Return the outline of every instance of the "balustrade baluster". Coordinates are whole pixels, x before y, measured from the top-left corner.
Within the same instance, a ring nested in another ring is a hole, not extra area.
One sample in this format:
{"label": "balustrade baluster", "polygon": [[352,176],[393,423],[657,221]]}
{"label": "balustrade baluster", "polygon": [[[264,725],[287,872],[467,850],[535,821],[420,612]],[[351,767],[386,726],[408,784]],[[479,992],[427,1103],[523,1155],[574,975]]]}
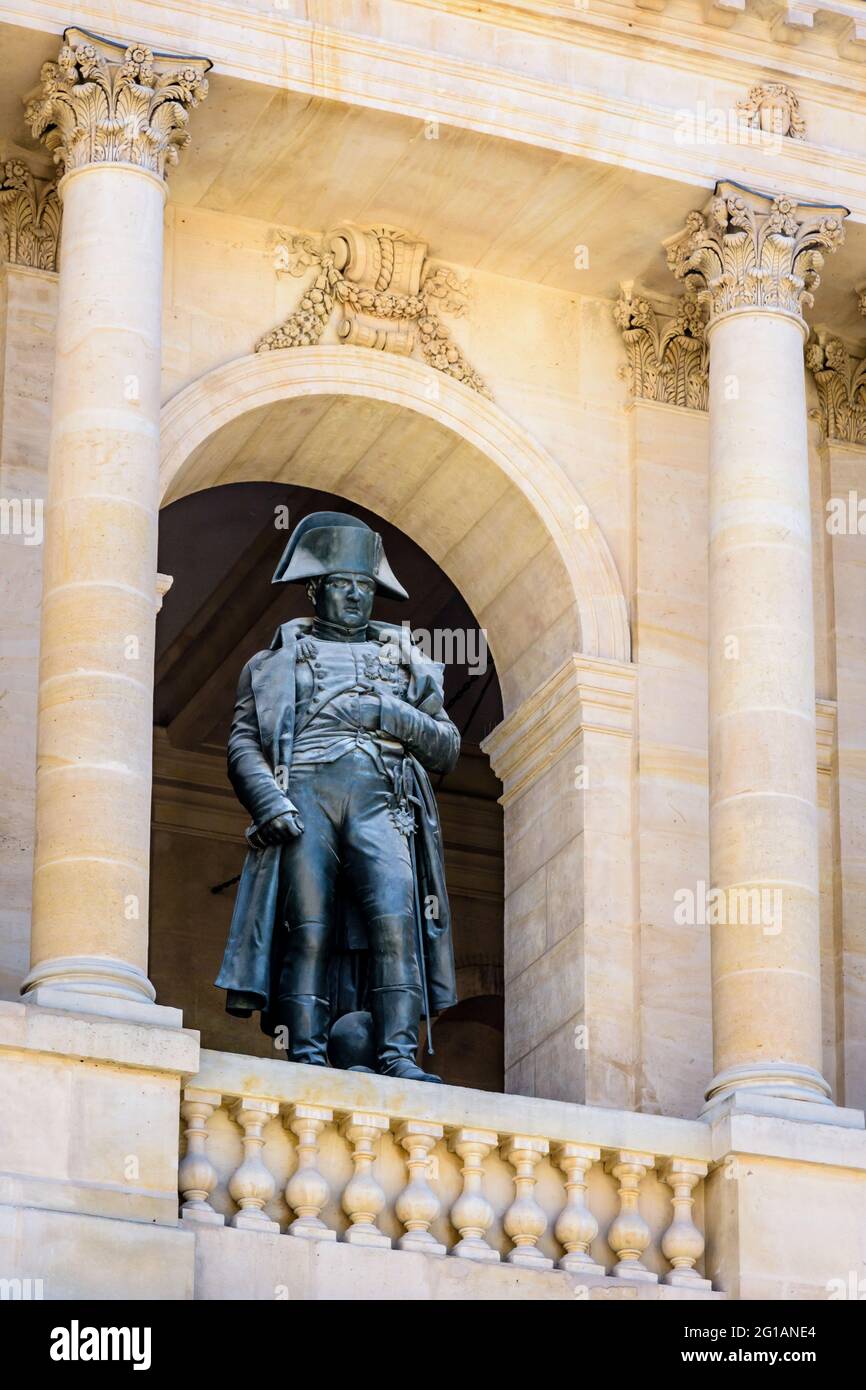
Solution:
{"label": "balustrade baluster", "polygon": [[501,1255],[486,1242],[484,1235],[492,1223],[494,1215],[493,1208],[483,1194],[484,1161],[499,1138],[495,1131],[461,1128],[451,1136],[450,1146],[463,1160],[463,1190],[455,1202],[451,1212],[451,1222],[462,1237],[451,1253],[461,1258],[499,1262]]}
{"label": "balustrade baluster", "polygon": [[325,1107],[295,1104],[285,1118],[286,1126],[298,1139],[298,1167],[287,1183],[285,1195],[287,1203],[296,1214],[295,1220],[288,1226],[288,1235],[308,1239],[336,1240],[336,1231],[330,1229],[320,1218],[320,1212],[328,1199],[330,1189],[326,1180],[319,1170],[318,1137],[326,1124],[333,1121],[333,1111]]}
{"label": "balustrade baluster", "polygon": [[443,1126],[417,1121],[406,1121],[398,1129],[397,1138],[408,1154],[407,1165],[409,1172],[409,1182],[396,1201],[396,1214],[406,1230],[397,1243],[401,1250],[413,1250],[443,1257],[447,1252],[446,1247],[437,1241],[428,1228],[440,1212],[440,1202],[429,1183],[429,1155],[436,1143],[443,1135]]}
{"label": "balustrade baluster", "polygon": [[553,1267],[553,1259],[544,1256],[537,1246],[537,1242],[547,1227],[547,1218],[535,1195],[536,1178],[535,1169],[540,1160],[550,1151],[548,1141],[537,1137],[515,1135],[506,1140],[501,1149],[502,1156],[514,1169],[515,1198],[505,1214],[503,1222],[504,1229],[513,1242],[513,1248],[506,1256],[507,1263],[536,1269]]}
{"label": "balustrade baluster", "polygon": [[215,1110],[222,1104],[221,1093],[205,1091],[188,1086],[183,1093],[181,1114],[185,1122],[186,1153],[179,1163],[178,1174],[179,1190],[184,1199],[180,1211],[182,1220],[219,1225],[224,1224],[224,1216],[215,1211],[208,1200],[217,1184],[217,1172],[207,1153],[208,1123]]}
{"label": "balustrade baluster", "polygon": [[558,1261],[559,1268],[572,1273],[605,1276],[605,1266],[595,1263],[589,1252],[591,1243],[598,1233],[598,1223],[587,1204],[586,1197],[588,1172],[594,1163],[599,1161],[602,1152],[597,1147],[572,1143],[561,1143],[557,1149],[557,1161],[566,1176],[566,1203],[556,1222],[554,1233],[567,1252]]}
{"label": "balustrade baluster", "polygon": [[344,1120],[341,1130],[353,1145],[352,1158],[355,1170],[343,1193],[342,1205],[352,1224],[343,1237],[347,1243],[368,1246],[391,1247],[391,1239],[378,1229],[375,1223],[386,1202],[386,1195],[372,1172],[381,1134],[389,1128],[388,1116],[363,1112],[351,1112]]}
{"label": "balustrade baluster", "polygon": [[640,1182],[654,1165],[653,1155],[621,1149],[608,1163],[607,1168],[619,1182],[620,1209],[608,1232],[607,1241],[619,1260],[612,1273],[618,1278],[656,1282],[659,1276],[644,1266],[640,1259],[650,1242],[652,1232],[639,1210],[639,1192]]}
{"label": "balustrade baluster", "polygon": [[245,1097],[236,1101],[230,1113],[243,1130],[244,1159],[229,1181],[229,1193],[241,1209],[232,1216],[229,1224],[234,1228],[266,1232],[279,1233],[279,1224],[266,1217],[264,1207],[274,1194],[275,1181],[262,1156],[264,1141],[262,1131],[266,1123],[278,1113],[277,1101]]}
{"label": "balustrade baluster", "polygon": [[671,1158],[666,1164],[662,1174],[663,1180],[671,1187],[673,1195],[674,1219],[662,1238],[661,1251],[674,1267],[664,1277],[664,1282],[670,1285],[694,1288],[711,1289],[711,1281],[702,1278],[694,1267],[704,1250],[704,1237],[694,1222],[692,1213],[694,1204],[693,1189],[707,1175],[708,1164],[698,1161]]}

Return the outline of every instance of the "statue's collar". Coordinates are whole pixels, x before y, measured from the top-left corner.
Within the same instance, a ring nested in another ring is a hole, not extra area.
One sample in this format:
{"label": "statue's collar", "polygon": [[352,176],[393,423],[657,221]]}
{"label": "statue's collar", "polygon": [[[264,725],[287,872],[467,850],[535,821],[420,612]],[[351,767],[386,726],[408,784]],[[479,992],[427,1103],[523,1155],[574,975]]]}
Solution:
{"label": "statue's collar", "polygon": [[[319,621],[304,617],[289,620],[278,627],[270,644],[270,652],[277,652],[292,641],[305,636],[315,636],[314,624]],[[367,626],[356,633],[347,636],[343,630],[335,629],[335,635],[331,640],[338,640],[353,642],[382,641],[384,637],[399,637],[401,629],[396,625],[375,619],[371,619]]]}
{"label": "statue's collar", "polygon": [[356,644],[365,642],[369,640],[368,627],[366,623],[354,629],[349,629],[337,624],[332,624],[317,617],[313,620],[309,635],[313,638],[317,638],[321,640]]}

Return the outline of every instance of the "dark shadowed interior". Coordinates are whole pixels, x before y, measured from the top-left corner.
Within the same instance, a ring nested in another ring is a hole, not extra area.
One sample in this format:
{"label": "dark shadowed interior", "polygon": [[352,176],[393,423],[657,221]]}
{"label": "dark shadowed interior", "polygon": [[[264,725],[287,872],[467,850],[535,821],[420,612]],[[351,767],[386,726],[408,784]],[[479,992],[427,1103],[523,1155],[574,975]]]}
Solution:
{"label": "dark shadowed interior", "polygon": [[462,754],[453,773],[434,778],[443,830],[448,886],[452,909],[459,1003],[435,1022],[435,1062],[423,1060],[448,1083],[498,1091],[503,1090],[502,812],[497,800],[502,790],[479,744],[503,717],[500,690],[491,653],[486,653],[474,617],[452,582],[418,545],[380,517],[334,494],[270,483],[235,483],[190,494],[162,510],[160,523],[159,570],[173,579],[157,622],[154,718],[154,778],[149,971],[161,1001],[183,1008],[185,1026],[200,1029],[204,1047],[263,1056],[274,1055],[274,1046],[253,1021],[226,1016],[223,994],[212,985],[219,967],[245,848],[243,832],[249,820],[235,798],[225,772],[225,748],[239,672],[253,654],[269,644],[279,623],[310,612],[303,585],[271,586],[271,577],[292,527],[309,512],[335,509],[356,515],[382,534],[390,565],[410,595],[408,603],[377,598],[375,616],[437,636],[436,658],[445,660],[446,709],[461,732]]}

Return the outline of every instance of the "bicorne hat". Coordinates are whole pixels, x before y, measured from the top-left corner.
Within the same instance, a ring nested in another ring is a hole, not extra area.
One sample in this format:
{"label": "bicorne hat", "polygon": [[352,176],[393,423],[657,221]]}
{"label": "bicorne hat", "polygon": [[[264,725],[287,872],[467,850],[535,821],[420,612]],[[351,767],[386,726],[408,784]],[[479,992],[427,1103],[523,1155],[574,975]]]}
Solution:
{"label": "bicorne hat", "polygon": [[407,599],[408,595],[393,573],[385,555],[381,536],[362,521],[350,515],[334,512],[319,512],[308,515],[299,522],[288,541],[272,579],[273,584],[301,582],[335,573],[360,573],[375,581],[377,591],[392,598]]}

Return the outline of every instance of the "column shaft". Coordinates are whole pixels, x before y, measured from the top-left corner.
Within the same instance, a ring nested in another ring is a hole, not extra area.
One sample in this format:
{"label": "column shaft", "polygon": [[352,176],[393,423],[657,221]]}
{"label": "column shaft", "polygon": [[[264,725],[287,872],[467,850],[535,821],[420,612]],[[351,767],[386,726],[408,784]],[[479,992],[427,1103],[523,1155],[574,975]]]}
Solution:
{"label": "column shaft", "polygon": [[37,835],[29,989],[38,984],[152,1000],[146,975],[152,716],[159,452],[160,338],[164,183],[152,173],[117,164],[98,164],[75,171],[63,179],[64,238],[57,335],[42,621],[37,782]]}
{"label": "column shaft", "polygon": [[715,1079],[707,1095],[742,1084],[809,1090],[818,1100],[827,1092],[821,1076],[816,738],[810,504],[801,323],[792,316],[765,311],[730,313],[710,328],[709,719],[711,882],[724,895],[712,933]]}

